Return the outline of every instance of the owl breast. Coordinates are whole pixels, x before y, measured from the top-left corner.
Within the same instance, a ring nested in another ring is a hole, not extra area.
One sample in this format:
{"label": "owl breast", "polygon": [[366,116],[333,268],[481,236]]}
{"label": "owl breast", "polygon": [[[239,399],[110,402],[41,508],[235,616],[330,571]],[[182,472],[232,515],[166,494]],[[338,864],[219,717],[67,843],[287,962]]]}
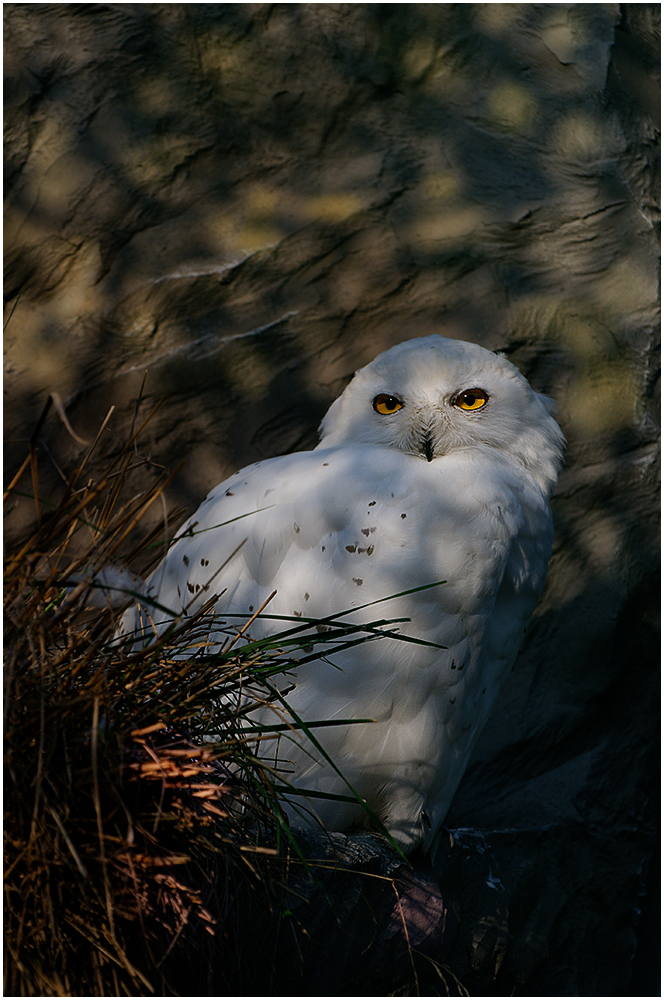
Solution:
{"label": "owl breast", "polygon": [[[265,614],[251,624],[251,637],[260,638],[298,621],[338,615],[342,621],[370,628],[371,640],[327,654],[322,625],[320,655],[289,672],[289,705],[301,720],[349,723],[315,729],[322,752],[303,735],[290,734],[272,746],[276,763],[297,790],[288,809],[294,824],[319,821],[330,829],[349,829],[375,814],[398,843],[407,850],[432,837],[442,820],[503,675],[515,656],[522,628],[533,610],[544,576],[551,536],[548,505],[542,492],[498,462],[488,470],[457,455],[429,462],[393,449],[364,446],[296,454],[260,463],[231,478],[210,495],[149,583],[150,591],[172,612],[193,611],[213,593],[220,594],[214,610],[222,644],[228,623],[242,623],[276,591]],[[319,793],[349,796],[349,786],[369,807],[319,797]],[[140,611],[125,623],[125,632],[140,626]],[[258,721],[275,722],[271,709],[264,709]]]}

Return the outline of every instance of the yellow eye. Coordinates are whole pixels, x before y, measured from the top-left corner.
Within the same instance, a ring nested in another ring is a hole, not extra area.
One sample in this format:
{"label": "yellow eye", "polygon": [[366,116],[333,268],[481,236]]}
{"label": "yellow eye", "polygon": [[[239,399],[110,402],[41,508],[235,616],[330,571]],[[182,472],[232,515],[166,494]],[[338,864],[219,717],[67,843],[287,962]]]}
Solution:
{"label": "yellow eye", "polygon": [[477,388],[472,388],[462,392],[453,400],[453,404],[463,410],[468,411],[477,410],[483,407],[488,401],[488,395],[484,390]]}
{"label": "yellow eye", "polygon": [[373,407],[376,412],[383,415],[388,415],[396,412],[404,406],[403,402],[399,398],[387,394],[381,393],[376,396],[373,401]]}

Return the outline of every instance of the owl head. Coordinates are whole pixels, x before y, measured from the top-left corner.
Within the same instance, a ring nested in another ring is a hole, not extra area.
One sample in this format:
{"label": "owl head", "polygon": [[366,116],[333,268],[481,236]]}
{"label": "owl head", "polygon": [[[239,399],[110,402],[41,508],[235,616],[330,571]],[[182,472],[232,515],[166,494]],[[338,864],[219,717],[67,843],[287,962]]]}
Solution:
{"label": "owl head", "polygon": [[493,455],[522,465],[547,493],[551,489],[562,463],[563,435],[552,415],[556,404],[533,390],[515,366],[504,357],[475,344],[435,335],[409,340],[386,351],[358,372],[340,397],[333,403],[320,425],[320,448],[364,444],[398,449],[417,460],[436,463],[453,453],[491,450]]}

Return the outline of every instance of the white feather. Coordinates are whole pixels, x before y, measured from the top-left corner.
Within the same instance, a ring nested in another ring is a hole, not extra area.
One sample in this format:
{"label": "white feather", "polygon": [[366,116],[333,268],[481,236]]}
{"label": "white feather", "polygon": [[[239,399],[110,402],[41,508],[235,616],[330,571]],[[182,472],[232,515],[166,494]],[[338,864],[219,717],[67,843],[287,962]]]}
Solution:
{"label": "white feather", "polygon": [[[339,769],[405,850],[432,844],[504,676],[514,660],[522,633],[541,593],[551,548],[552,523],[548,496],[561,464],[563,437],[546,399],[533,391],[511,362],[476,345],[435,336],[398,344],[360,371],[321,422],[321,443],[312,451],[274,458],[243,469],[211,492],[148,582],[147,592],[175,614],[193,611],[213,594],[223,591],[215,607],[220,643],[228,615],[254,613],[276,588],[269,614],[319,619],[351,609],[346,621],[409,618],[400,631],[435,645],[419,645],[388,637],[336,653],[333,664],[321,658],[298,667],[288,702],[303,720],[371,718],[375,722],[316,729],[317,737]],[[308,790],[349,794],[343,780],[306,738],[292,738],[278,747],[296,786]],[[360,805],[312,797],[308,805],[328,829],[346,830],[367,820]],[[457,403],[460,392],[481,388],[488,399],[480,408],[465,411]],[[138,606],[123,616],[122,632],[140,632],[147,622]],[[250,628],[254,639],[278,631],[284,624],[260,617]],[[371,404],[382,393],[403,403],[394,413],[380,414]],[[441,585],[368,608],[364,605],[440,581]],[[161,630],[173,616],[152,613]],[[294,808],[293,823],[303,822]]]}

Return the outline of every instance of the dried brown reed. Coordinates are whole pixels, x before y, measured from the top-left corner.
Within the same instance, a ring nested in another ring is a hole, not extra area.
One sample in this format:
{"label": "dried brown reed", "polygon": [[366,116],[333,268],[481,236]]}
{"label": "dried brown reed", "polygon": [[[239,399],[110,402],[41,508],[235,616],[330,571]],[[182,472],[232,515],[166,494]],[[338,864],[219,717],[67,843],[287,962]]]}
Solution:
{"label": "dried brown reed", "polygon": [[[255,750],[262,734],[247,738],[238,721],[239,701],[272,697],[253,670],[262,657],[236,646],[223,661],[175,658],[178,642],[190,639],[201,620],[194,618],[165,638],[138,652],[113,641],[119,594],[128,604],[134,597],[130,581],[102,587],[100,574],[108,564],[132,566],[164,532],[160,522],[135,539],[149,509],[161,498],[168,479],[162,476],[148,490],[126,500],[129,473],[140,463],[135,447],[140,427],[100,473],[91,473],[99,436],[85,452],[56,503],[48,507],[39,490],[38,438],[46,410],[30,443],[28,456],[4,496],[11,501],[30,473],[35,510],[34,527],[5,553],[5,996],[125,996],[245,993],[257,976],[261,958],[242,944],[248,920],[254,928],[282,903],[281,863],[275,847],[281,831],[273,779]],[[217,742],[193,738],[214,699]]]}

